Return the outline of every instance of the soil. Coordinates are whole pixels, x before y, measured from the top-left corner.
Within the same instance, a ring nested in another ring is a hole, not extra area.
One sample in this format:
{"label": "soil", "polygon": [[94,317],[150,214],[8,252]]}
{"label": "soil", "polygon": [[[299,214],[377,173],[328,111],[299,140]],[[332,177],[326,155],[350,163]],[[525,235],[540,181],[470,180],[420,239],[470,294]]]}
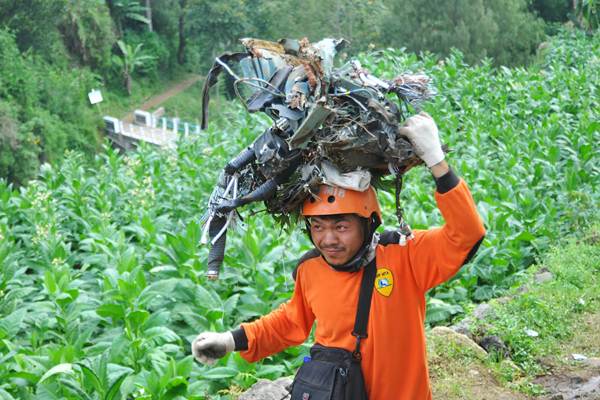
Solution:
{"label": "soil", "polygon": [[[538,377],[534,382],[544,387],[548,394],[541,398],[545,400],[600,400],[600,332],[598,328],[600,324],[600,313],[586,315],[578,326],[578,330],[573,339],[564,349],[561,355],[544,360],[544,364],[548,367],[550,372],[546,375]],[[582,360],[575,360],[572,354],[580,354],[588,357]]]}
{"label": "soil", "polygon": [[[135,109],[147,111],[151,111],[170,98],[182,92],[203,78],[199,75],[193,75],[187,79],[176,84],[170,87],[165,91],[157,95],[150,98],[146,101],[140,106]],[[122,121],[132,123],[134,119],[134,115],[133,110],[132,112],[123,117]]]}
{"label": "soil", "polygon": [[[462,345],[457,346],[441,339],[427,340],[430,354],[429,365],[434,399],[457,400],[526,400],[600,400],[600,329],[600,312],[590,314],[585,312],[574,325],[574,335],[556,354],[537,360],[548,370],[545,374],[536,378],[533,382],[544,390],[543,394],[533,397],[512,390],[498,380],[497,374],[488,367],[485,358],[470,352]],[[572,355],[584,355],[586,359],[576,360]],[[517,367],[507,361],[507,368]]]}
{"label": "soil", "polygon": [[429,369],[433,395],[433,399],[456,400],[524,400],[529,398],[525,395],[515,392],[503,386],[497,379],[493,371],[488,368],[484,360],[486,356],[481,357],[469,352],[460,344],[460,348],[456,347],[449,341],[435,339],[427,341],[430,352],[429,357]]}

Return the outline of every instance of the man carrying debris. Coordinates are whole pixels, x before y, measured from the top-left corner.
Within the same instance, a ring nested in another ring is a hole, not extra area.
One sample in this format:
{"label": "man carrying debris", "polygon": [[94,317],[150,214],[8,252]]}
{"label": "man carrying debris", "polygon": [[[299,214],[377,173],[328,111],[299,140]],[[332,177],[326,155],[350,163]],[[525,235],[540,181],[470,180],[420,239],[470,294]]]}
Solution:
{"label": "man carrying debris", "polygon": [[[192,344],[192,352],[199,362],[211,364],[231,351],[240,351],[241,356],[251,363],[306,340],[316,319],[315,341],[320,345],[354,351],[357,340],[352,334],[357,310],[357,301],[365,266],[375,259],[376,273],[366,334],[360,341],[360,364],[369,400],[411,399],[431,399],[426,358],[424,323],[425,317],[425,292],[450,278],[474,255],[486,232],[465,182],[457,177],[445,161],[435,121],[423,112],[408,119],[398,132],[410,140],[417,154],[430,169],[437,186],[435,198],[445,221],[444,227],[414,232],[414,236],[404,244],[399,243],[398,236],[384,234],[378,244],[375,230],[381,222],[381,212],[373,188],[362,192],[322,185],[319,197],[312,197],[304,203],[302,213],[307,221],[308,233],[316,249],[302,258],[297,268],[295,288],[291,299],[269,314],[232,332],[220,333],[206,332],[199,335]],[[298,399],[321,398],[304,393]]]}

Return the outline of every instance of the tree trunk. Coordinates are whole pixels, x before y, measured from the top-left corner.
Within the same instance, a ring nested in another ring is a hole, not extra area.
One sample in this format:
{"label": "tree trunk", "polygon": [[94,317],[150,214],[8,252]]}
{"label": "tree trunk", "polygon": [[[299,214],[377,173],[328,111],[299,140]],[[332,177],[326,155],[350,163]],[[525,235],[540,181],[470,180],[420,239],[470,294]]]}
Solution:
{"label": "tree trunk", "polygon": [[146,8],[146,16],[149,22],[148,23],[148,28],[151,33],[153,31],[152,18],[152,11],[151,0],[145,0]]}
{"label": "tree trunk", "polygon": [[178,24],[179,26],[179,40],[177,60],[180,65],[183,65],[185,60],[185,48],[186,44],[185,29],[185,1],[180,1],[180,5],[181,9],[180,11]]}
{"label": "tree trunk", "polygon": [[124,72],[124,85],[126,89],[128,95],[131,96],[132,90],[132,80],[130,75],[128,72]]}

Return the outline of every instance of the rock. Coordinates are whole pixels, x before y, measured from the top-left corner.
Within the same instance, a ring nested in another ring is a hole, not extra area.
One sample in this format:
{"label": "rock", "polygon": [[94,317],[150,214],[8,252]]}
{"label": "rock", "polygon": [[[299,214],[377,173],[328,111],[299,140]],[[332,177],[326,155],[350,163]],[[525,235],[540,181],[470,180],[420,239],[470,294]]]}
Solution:
{"label": "rock", "polygon": [[472,350],[476,355],[478,357],[483,358],[487,357],[487,353],[475,342],[465,335],[456,332],[452,329],[447,327],[436,327],[431,330],[431,334],[445,339],[454,343]]}
{"label": "rock", "polygon": [[491,305],[490,305],[486,303],[481,303],[473,310],[472,314],[475,319],[479,320],[483,320],[493,316],[494,315],[494,311]]}
{"label": "rock", "polygon": [[538,337],[540,333],[532,329],[525,328],[524,331],[527,336],[532,337]]}
{"label": "rock", "polygon": [[584,362],[585,365],[592,368],[600,369],[600,358],[594,357],[589,357],[591,358],[587,358]]}
{"label": "rock", "polygon": [[525,284],[523,285],[521,285],[517,290],[518,293],[520,294],[524,294],[530,291],[529,287]]}
{"label": "rock", "polygon": [[583,361],[588,359],[588,357],[582,354],[573,353],[571,356],[576,361]]}
{"label": "rock", "polygon": [[544,400],[564,400],[564,396],[561,394],[552,394],[543,398],[541,399]]}
{"label": "rock", "polygon": [[511,301],[513,297],[509,296],[504,296],[495,299],[496,303],[501,304],[506,304]]}
{"label": "rock", "polygon": [[272,381],[261,379],[257,382],[247,391],[242,394],[238,399],[241,400],[284,400],[290,398],[289,390],[286,387],[291,384],[291,379],[287,378],[281,378],[275,381]]}
{"label": "rock", "polygon": [[293,377],[281,377],[283,378],[278,378],[278,379],[274,381],[274,383],[285,388],[288,392],[291,392],[291,389],[293,381]]}
{"label": "rock", "polygon": [[547,356],[543,356],[536,358],[536,362],[538,363],[548,371],[553,371],[556,366],[556,361],[554,357],[549,355]]}
{"label": "rock", "polygon": [[466,336],[471,339],[473,339],[473,336],[471,330],[471,326],[473,322],[469,317],[468,317],[462,320],[458,323],[450,327],[453,330],[458,333]]}
{"label": "rock", "polygon": [[536,274],[534,278],[536,284],[541,284],[548,281],[552,280],[554,278],[553,274],[549,271],[545,270],[547,271],[541,271]]}
{"label": "rock", "polygon": [[483,349],[489,353],[491,352],[495,352],[501,355],[505,358],[510,358],[510,352],[508,348],[498,336],[493,335],[491,336],[486,336],[481,339],[478,343]]}

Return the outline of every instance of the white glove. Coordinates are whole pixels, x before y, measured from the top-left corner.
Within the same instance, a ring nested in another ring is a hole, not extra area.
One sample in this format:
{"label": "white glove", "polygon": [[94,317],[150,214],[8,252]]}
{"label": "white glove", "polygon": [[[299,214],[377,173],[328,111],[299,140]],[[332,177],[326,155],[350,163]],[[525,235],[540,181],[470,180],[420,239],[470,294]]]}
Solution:
{"label": "white glove", "polygon": [[399,134],[405,136],[412,144],[415,152],[425,163],[430,168],[445,159],[445,155],[442,149],[438,133],[438,129],[432,117],[424,111],[407,119],[402,127],[398,130]]}
{"label": "white glove", "polygon": [[213,365],[218,359],[223,357],[234,350],[235,344],[233,336],[231,332],[220,333],[212,332],[204,332],[197,336],[193,342],[191,348],[193,355],[198,362],[209,365]]}

